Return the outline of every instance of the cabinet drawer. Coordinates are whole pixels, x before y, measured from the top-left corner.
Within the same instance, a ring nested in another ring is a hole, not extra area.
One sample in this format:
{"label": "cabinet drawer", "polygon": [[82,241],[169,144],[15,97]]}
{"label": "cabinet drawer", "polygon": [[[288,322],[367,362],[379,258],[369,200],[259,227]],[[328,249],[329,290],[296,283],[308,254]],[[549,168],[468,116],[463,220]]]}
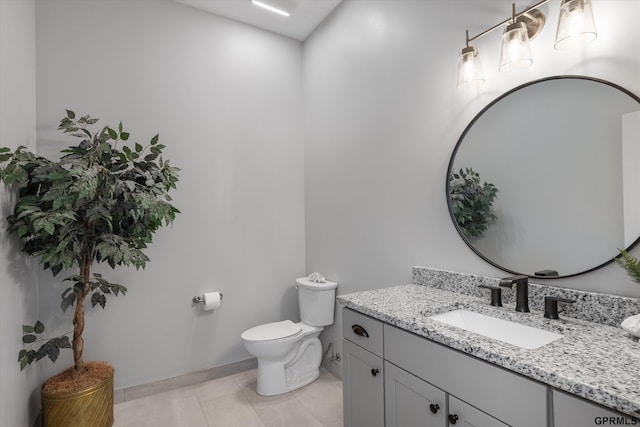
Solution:
{"label": "cabinet drawer", "polygon": [[384,329],[384,358],[428,382],[510,425],[521,427],[538,427],[547,425],[547,390],[545,386],[499,367],[397,328],[385,324]]}
{"label": "cabinet drawer", "polygon": [[448,416],[450,419],[450,425],[452,420],[454,425],[459,423],[462,426],[485,427],[509,427],[508,425],[503,423],[479,410],[459,400],[452,396],[449,396],[448,403]]}
{"label": "cabinet drawer", "polygon": [[342,317],[343,337],[348,340],[381,357],[383,353],[383,324],[377,320],[346,308],[342,308]]}

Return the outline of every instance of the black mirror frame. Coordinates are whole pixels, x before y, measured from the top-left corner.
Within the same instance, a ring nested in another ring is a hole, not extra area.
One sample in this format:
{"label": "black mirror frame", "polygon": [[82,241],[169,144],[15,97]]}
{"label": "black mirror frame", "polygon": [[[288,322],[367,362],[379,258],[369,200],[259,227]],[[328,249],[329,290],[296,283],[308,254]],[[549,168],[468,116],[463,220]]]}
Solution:
{"label": "black mirror frame", "polygon": [[[445,181],[446,183],[446,198],[449,214],[454,225],[458,233],[468,247],[481,258],[488,263],[499,269],[511,274],[518,275],[525,275],[532,278],[543,279],[559,279],[573,277],[595,271],[611,263],[621,255],[617,254],[610,259],[596,266],[583,271],[566,275],[548,276],[544,276],[526,273],[510,269],[491,260],[477,250],[467,238],[457,223],[453,213],[450,197],[450,183],[449,178],[452,171],[454,161],[457,153],[466,135],[477,121],[494,105],[513,93],[532,85],[547,81],[565,79],[582,79],[604,84],[612,87],[624,93],[632,98],[640,104],[640,97],[639,97],[627,89],[609,81],[597,78],[579,75],[557,75],[543,78],[531,81],[518,86],[510,90],[499,96],[482,109],[470,122],[465,128],[458,140],[453,150],[448,164]],[[640,236],[624,250],[630,250],[640,243]]]}

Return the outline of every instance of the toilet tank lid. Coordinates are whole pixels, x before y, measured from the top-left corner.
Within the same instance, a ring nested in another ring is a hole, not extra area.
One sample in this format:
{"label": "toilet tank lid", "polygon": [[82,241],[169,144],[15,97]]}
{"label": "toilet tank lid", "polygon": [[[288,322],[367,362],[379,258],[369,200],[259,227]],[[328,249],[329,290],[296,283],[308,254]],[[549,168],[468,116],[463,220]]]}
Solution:
{"label": "toilet tank lid", "polygon": [[288,320],[276,322],[261,325],[248,329],[241,334],[241,338],[247,341],[262,341],[273,340],[288,337],[299,333],[302,329],[300,325]]}
{"label": "toilet tank lid", "polygon": [[306,277],[295,279],[298,285],[304,288],[318,290],[329,290],[337,288],[337,283],[329,281],[326,281],[322,283],[312,282]]}

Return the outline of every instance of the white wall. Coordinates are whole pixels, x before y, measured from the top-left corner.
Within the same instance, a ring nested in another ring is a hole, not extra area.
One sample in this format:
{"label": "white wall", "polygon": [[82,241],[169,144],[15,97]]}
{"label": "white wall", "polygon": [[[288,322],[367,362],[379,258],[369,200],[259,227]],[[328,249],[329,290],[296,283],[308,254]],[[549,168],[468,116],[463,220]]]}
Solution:
{"label": "white wall", "polygon": [[[83,2],[58,0],[37,3],[37,35],[38,149],[43,153],[55,153],[66,142],[55,129],[66,108],[103,119],[98,123],[116,125],[120,119],[135,139],[146,143],[157,131],[166,147],[166,157],[183,170],[173,201],[182,212],[171,227],[160,230],[148,251],[151,261],[145,271],[126,270],[104,271],[114,281],[130,287],[127,296],[109,299],[106,309],[88,309],[85,336],[85,360],[106,360],[116,367],[116,389],[248,359],[240,339],[240,332],[259,323],[298,318],[294,278],[305,275],[301,43],[228,20],[170,1],[99,1]],[[46,272],[41,279],[41,318],[68,329],[72,313],[63,316],[59,309],[61,285]],[[192,297],[215,289],[225,294],[221,310],[205,313],[191,302]],[[62,362],[47,368],[47,375],[72,364],[69,351]]]}
{"label": "white wall", "polygon": [[[550,74],[586,74],[610,80],[640,94],[640,33],[633,20],[640,6],[632,0],[598,0],[596,11],[600,38],[584,52],[564,54],[551,48],[558,0],[542,8],[548,13],[548,26],[534,43],[535,65],[523,73],[504,75],[495,71],[499,47],[494,34],[478,41],[488,82],[476,92],[459,92],[454,86],[457,55],[464,42],[464,28],[474,34],[507,17],[511,2],[458,0],[394,1],[346,0],[304,45],[168,1],[50,1],[36,3],[37,102],[38,149],[43,155],[54,153],[67,142],[54,130],[66,107],[102,118],[101,125],[122,120],[134,137],[144,142],[159,131],[169,158],[183,169],[175,202],[182,211],[173,227],[161,230],[149,252],[148,270],[108,272],[111,278],[130,287],[130,294],[110,300],[106,310],[88,310],[85,358],[107,360],[116,366],[116,389],[249,358],[238,336],[251,325],[298,316],[293,278],[316,270],[339,282],[339,293],[396,285],[410,282],[411,267],[416,264],[499,277],[505,274],[477,258],[458,236],[448,215],[444,188],[448,159],[461,131],[485,104],[512,87]],[[640,297],[640,290],[615,266],[553,284]],[[60,285],[46,273],[41,277],[40,317],[62,331],[70,326],[70,314],[62,315],[58,308]],[[2,300],[2,337],[35,315],[35,297],[22,287],[17,294],[25,301],[26,309],[14,304],[15,300]],[[191,297],[209,289],[225,293],[223,309],[206,314],[191,305]],[[0,367],[3,373],[3,388],[9,387],[21,402],[26,398],[18,392],[18,376],[4,384],[5,371],[15,366],[3,347]],[[53,368],[45,360],[42,378],[71,364],[68,353]],[[339,318],[322,339],[339,347]],[[3,65],[6,46],[29,52],[11,37],[1,44]],[[26,45],[33,33],[33,22],[18,31]],[[9,1],[1,1],[3,41]],[[21,73],[34,71],[33,63],[16,66]],[[19,89],[3,78],[1,89]],[[31,122],[15,128],[23,132],[34,129]],[[32,90],[23,90],[28,100],[35,96]]]}
{"label": "white wall", "polygon": [[[409,283],[412,266],[418,265],[498,277],[506,275],[475,256],[458,235],[447,212],[445,181],[449,156],[466,125],[486,104],[507,90],[534,79],[561,74],[582,74],[609,80],[640,95],[640,28],[633,22],[640,14],[640,4],[635,0],[599,0],[594,7],[600,37],[585,50],[576,52],[560,52],[553,49],[559,1],[553,0],[542,8],[547,15],[546,29],[532,42],[534,65],[519,73],[506,74],[497,72],[499,53],[499,30],[477,41],[487,82],[475,92],[456,89],[456,62],[468,27],[472,36],[509,17],[511,1],[432,0],[428,1],[400,0],[389,1],[347,0],[304,43],[306,245],[307,271],[318,271],[339,283],[339,294]],[[556,285],[640,297],[640,287],[630,281],[619,266],[610,265],[594,273],[552,282]],[[323,340],[340,348],[340,317],[324,334]]]}
{"label": "white wall", "polygon": [[[22,324],[33,324],[36,320],[38,304],[37,281],[35,266],[19,253],[20,245],[18,240],[6,234],[6,216],[12,213],[14,196],[0,184],[0,397],[0,426],[31,426],[39,408],[38,377],[38,366],[32,367],[21,373],[17,359],[18,352],[22,349]],[[31,0],[2,0],[0,4],[0,147],[10,147],[14,149],[21,145],[35,149],[36,119],[35,74],[35,2]]]}

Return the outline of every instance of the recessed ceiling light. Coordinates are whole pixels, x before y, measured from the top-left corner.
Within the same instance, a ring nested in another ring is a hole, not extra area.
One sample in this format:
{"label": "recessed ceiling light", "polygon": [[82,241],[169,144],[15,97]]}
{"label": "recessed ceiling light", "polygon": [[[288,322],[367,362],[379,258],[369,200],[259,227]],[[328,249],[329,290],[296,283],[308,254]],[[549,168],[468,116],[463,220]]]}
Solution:
{"label": "recessed ceiling light", "polygon": [[256,0],[252,0],[252,4],[278,14],[286,17],[290,16],[290,13],[272,6],[261,1]]}

